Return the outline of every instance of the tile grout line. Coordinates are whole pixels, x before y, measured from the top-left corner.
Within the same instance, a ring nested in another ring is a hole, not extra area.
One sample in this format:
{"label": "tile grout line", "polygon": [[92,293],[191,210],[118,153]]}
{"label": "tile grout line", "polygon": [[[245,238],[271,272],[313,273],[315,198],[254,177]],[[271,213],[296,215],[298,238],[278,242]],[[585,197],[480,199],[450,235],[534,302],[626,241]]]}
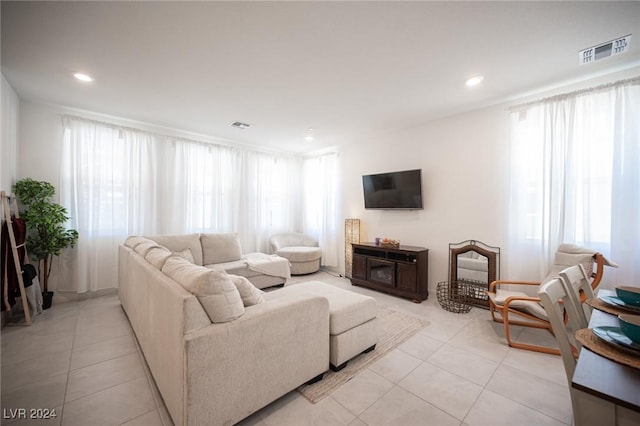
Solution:
{"label": "tile grout line", "polygon": [[[409,389],[401,386],[399,382],[396,386],[414,396],[425,403],[439,411],[450,417],[460,421],[460,425],[464,421],[457,418],[457,417],[443,409],[426,400]],[[421,364],[427,363],[438,368],[442,368],[430,363],[426,360],[424,360],[415,368],[417,369]],[[466,413],[465,416],[466,418]]]}
{"label": "tile grout line", "polygon": [[69,357],[69,364],[67,370],[67,377],[63,394],[63,398],[61,407],[60,420],[59,426],[64,426],[64,415],[66,403],[66,398],[69,385],[70,376],[71,372],[71,363],[73,356],[73,352],[75,343],[79,317],[79,305],[77,301],[74,301],[76,308],[74,329],[73,338],[71,344],[71,349]]}

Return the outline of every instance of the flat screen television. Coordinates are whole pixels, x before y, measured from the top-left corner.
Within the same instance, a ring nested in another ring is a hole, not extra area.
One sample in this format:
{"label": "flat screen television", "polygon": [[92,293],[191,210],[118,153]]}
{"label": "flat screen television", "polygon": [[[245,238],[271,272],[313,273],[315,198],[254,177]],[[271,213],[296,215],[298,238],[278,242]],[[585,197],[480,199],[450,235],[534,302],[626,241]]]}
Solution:
{"label": "flat screen television", "polygon": [[423,209],[421,169],[412,170],[366,175],[362,176],[363,185],[365,209]]}

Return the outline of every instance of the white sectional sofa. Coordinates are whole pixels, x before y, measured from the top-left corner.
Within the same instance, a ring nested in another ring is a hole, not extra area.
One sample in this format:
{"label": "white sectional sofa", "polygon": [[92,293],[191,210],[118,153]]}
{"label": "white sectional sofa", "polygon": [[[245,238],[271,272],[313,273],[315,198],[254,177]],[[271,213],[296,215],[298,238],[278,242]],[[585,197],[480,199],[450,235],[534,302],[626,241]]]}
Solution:
{"label": "white sectional sofa", "polygon": [[225,256],[214,250],[214,238],[197,238],[192,235],[154,237],[154,241],[139,237],[130,237],[119,249],[119,296],[168,411],[176,425],[232,425],[304,383],[320,377],[329,368],[330,340],[330,316],[328,300],[321,296],[302,292],[297,294],[284,292],[278,297],[267,298],[244,278],[230,275],[201,265],[225,260]]}

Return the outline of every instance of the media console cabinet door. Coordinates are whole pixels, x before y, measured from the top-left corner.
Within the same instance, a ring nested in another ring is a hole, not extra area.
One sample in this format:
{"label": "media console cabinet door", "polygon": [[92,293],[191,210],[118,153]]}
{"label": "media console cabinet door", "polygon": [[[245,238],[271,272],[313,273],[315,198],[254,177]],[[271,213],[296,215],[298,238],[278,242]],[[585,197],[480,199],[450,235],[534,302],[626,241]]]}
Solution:
{"label": "media console cabinet door", "polygon": [[352,271],[352,277],[359,279],[366,280],[367,276],[367,259],[365,256],[353,254]]}
{"label": "media console cabinet door", "polygon": [[400,290],[409,292],[413,293],[417,293],[418,289],[417,288],[418,279],[417,272],[417,268],[415,264],[410,264],[398,262],[397,265],[397,288]]}

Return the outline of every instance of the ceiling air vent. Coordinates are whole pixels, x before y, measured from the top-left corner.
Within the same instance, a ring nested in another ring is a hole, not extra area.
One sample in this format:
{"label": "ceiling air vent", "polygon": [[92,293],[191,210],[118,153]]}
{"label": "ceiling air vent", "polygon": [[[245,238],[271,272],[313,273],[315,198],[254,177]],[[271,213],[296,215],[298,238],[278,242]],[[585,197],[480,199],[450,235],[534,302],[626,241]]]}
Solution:
{"label": "ceiling air vent", "polygon": [[631,34],[628,35],[582,50],[579,53],[579,64],[581,65],[596,61],[608,57],[617,55],[625,52],[628,50],[631,37]]}
{"label": "ceiling air vent", "polygon": [[235,121],[229,124],[230,128],[231,127],[242,129],[246,129],[250,127],[250,124],[238,121]]}

